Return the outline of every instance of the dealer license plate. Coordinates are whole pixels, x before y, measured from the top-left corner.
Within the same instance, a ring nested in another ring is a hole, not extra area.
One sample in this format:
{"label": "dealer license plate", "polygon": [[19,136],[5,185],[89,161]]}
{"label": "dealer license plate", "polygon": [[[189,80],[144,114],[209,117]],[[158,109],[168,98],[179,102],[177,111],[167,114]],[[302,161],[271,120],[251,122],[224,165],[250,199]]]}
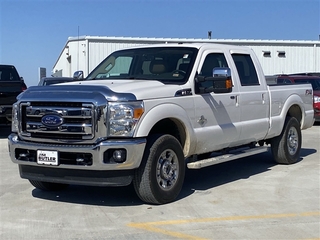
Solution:
{"label": "dealer license plate", "polygon": [[38,150],[37,153],[37,162],[38,164],[49,165],[53,165],[57,166],[58,164],[58,152],[56,151]]}

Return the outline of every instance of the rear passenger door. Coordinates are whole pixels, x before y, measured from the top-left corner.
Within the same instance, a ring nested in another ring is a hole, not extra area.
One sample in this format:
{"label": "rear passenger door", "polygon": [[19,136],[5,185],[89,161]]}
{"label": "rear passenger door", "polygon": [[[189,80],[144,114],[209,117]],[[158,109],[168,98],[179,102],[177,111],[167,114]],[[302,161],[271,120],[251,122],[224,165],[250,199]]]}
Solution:
{"label": "rear passenger door", "polygon": [[260,66],[255,66],[254,62],[257,62],[252,60],[255,56],[248,53],[231,52],[232,58],[236,67],[240,84],[239,86],[240,96],[238,100],[240,109],[240,120],[242,126],[239,141],[244,144],[255,141],[260,140],[265,137],[269,127],[269,95],[267,89],[265,78],[262,74],[262,69],[257,70]]}

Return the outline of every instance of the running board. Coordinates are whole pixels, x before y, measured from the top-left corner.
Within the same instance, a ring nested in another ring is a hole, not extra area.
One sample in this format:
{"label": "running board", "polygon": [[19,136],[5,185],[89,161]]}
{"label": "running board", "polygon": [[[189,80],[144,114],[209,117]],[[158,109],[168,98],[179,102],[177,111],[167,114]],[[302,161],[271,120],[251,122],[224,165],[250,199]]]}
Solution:
{"label": "running board", "polygon": [[256,147],[252,148],[240,149],[233,151],[230,153],[209,158],[193,162],[188,163],[187,166],[190,169],[198,169],[217,164],[237,159],[257,154],[265,152],[267,152],[269,148],[265,146],[261,146],[263,147]]}

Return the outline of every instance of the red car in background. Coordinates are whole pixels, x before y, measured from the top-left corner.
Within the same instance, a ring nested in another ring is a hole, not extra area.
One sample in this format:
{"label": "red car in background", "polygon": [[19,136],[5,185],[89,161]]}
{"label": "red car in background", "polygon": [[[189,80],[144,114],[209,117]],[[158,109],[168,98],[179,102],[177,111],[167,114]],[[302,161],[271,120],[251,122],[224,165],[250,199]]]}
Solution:
{"label": "red car in background", "polygon": [[320,76],[316,76],[316,74],[310,75],[312,74],[302,74],[300,75],[296,74],[293,74],[289,75],[281,75],[277,76],[276,83],[279,84],[302,84],[309,83],[312,85],[314,97],[313,95],[313,104],[314,108],[315,120],[316,122],[320,122]]}

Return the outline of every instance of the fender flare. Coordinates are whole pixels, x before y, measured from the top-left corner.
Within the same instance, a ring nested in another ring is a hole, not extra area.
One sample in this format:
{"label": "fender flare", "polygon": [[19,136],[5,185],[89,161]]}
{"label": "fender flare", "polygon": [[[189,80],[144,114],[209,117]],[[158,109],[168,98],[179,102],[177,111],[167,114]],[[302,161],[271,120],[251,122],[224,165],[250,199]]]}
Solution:
{"label": "fender flare", "polygon": [[190,152],[194,152],[197,140],[192,126],[191,121],[186,111],[181,106],[174,104],[170,103],[165,103],[163,104],[157,105],[152,108],[143,115],[138,124],[134,137],[147,137],[154,126],[160,121],[166,119],[171,119],[180,122],[184,129],[186,135],[185,144],[183,148],[185,156],[188,156]]}

